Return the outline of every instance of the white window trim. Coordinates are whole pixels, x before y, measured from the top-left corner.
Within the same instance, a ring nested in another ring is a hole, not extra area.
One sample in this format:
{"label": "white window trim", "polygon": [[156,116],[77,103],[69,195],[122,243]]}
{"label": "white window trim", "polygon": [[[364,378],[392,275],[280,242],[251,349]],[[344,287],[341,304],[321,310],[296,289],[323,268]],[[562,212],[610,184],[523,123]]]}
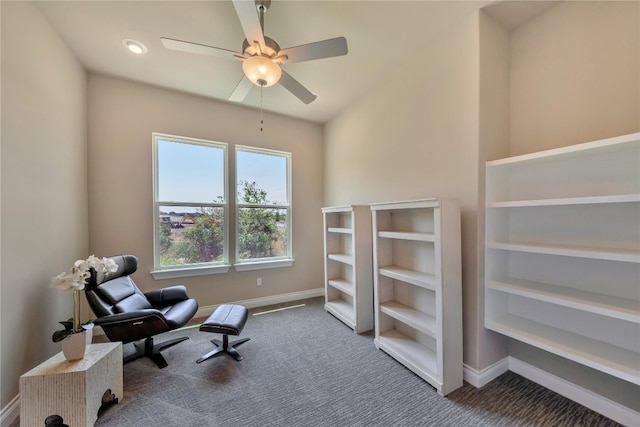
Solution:
{"label": "white window trim", "polygon": [[212,265],[194,266],[186,268],[182,267],[160,270],[154,270],[150,272],[155,280],[180,278],[183,277],[190,277],[208,275],[227,273],[231,266],[227,264],[223,264],[219,265]]}
{"label": "white window trim", "polygon": [[288,267],[292,266],[295,260],[292,258],[270,258],[264,261],[249,261],[241,263],[234,264],[233,266],[236,271],[251,271],[256,270],[277,268]]}
{"label": "white window trim", "polygon": [[[207,265],[199,267],[189,267],[187,268],[179,267],[161,270],[155,270],[150,272],[155,280],[171,279],[187,277],[191,277],[207,275],[222,274],[227,273],[232,266],[227,264],[222,265]],[[248,262],[232,265],[236,272],[260,270],[278,268],[290,267],[294,264],[295,260],[291,258],[269,258],[267,261],[260,261]]]}

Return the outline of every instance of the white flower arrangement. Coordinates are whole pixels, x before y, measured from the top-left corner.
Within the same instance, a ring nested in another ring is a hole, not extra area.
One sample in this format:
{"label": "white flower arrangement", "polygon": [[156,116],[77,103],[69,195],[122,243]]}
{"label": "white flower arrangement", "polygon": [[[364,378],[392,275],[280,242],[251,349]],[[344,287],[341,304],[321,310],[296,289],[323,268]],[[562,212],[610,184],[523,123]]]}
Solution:
{"label": "white flower arrangement", "polygon": [[98,273],[116,272],[117,266],[113,260],[105,257],[101,258],[91,255],[85,260],[77,260],[74,264],[69,273],[64,272],[52,278],[51,283],[51,287],[56,289],[77,291],[84,290],[88,280],[91,275],[91,269]]}
{"label": "white flower arrangement", "polygon": [[117,271],[117,264],[110,258],[105,257],[101,258],[91,255],[85,260],[77,260],[74,264],[69,272],[64,272],[52,278],[50,286],[55,289],[72,291],[74,304],[73,317],[66,321],[59,322],[66,328],[53,333],[52,340],[56,342],[60,341],[69,335],[81,331],[87,327],[80,324],[80,309],[79,292],[84,290],[91,275],[92,270],[98,273],[105,273]]}

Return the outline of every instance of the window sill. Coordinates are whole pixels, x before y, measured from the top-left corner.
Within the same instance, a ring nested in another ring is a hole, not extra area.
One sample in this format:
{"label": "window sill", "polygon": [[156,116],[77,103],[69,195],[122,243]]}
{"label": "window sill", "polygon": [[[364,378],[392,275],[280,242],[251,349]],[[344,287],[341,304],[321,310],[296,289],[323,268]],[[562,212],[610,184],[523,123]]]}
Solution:
{"label": "window sill", "polygon": [[227,273],[232,266],[225,264],[221,265],[198,267],[178,268],[162,270],[157,270],[151,271],[151,274],[155,280],[180,278],[183,277],[189,277],[207,275]]}
{"label": "window sill", "polygon": [[[207,275],[227,273],[232,266],[225,264],[221,265],[199,267],[177,268],[162,270],[155,270],[150,272],[155,280],[169,279]],[[293,265],[295,259],[279,259],[277,260],[259,261],[234,264],[234,269],[239,272],[266,269],[289,267]]]}
{"label": "window sill", "polygon": [[250,262],[235,264],[233,266],[236,271],[248,271],[274,268],[289,267],[293,265],[294,259],[290,258],[288,259],[283,259],[264,261],[258,261]]}

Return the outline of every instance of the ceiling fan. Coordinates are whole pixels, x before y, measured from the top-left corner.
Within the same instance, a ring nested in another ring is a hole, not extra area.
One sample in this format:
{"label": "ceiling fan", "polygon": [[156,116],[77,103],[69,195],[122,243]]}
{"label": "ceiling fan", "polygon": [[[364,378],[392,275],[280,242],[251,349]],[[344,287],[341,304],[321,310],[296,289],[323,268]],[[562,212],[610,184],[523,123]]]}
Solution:
{"label": "ceiling fan", "polygon": [[262,87],[269,87],[279,83],[306,104],[313,102],[318,96],[311,92],[280,67],[281,65],[345,55],[348,53],[347,40],[343,37],[339,37],[288,48],[281,49],[276,41],[264,35],[264,14],[269,8],[271,0],[232,0],[246,38],[242,43],[242,53],[222,48],[164,37],[160,39],[165,48],[179,51],[213,56],[234,57],[243,61],[242,66],[244,75],[233,91],[229,98],[233,101],[242,101],[254,85]]}

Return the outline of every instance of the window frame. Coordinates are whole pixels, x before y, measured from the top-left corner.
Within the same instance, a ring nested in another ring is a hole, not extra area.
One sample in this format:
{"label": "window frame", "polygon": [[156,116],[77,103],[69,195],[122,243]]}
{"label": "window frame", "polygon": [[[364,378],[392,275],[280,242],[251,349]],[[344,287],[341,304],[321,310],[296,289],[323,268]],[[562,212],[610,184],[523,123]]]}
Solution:
{"label": "window frame", "polygon": [[[294,264],[292,225],[293,214],[292,197],[292,153],[283,151],[244,145],[234,145],[234,155],[233,164],[234,176],[232,182],[229,164],[229,143],[154,132],[152,136],[153,158],[152,162],[153,188],[153,250],[154,268],[151,273],[155,280],[227,273],[233,265],[235,271],[246,271],[275,268],[290,267]],[[158,145],[161,140],[173,142],[198,145],[223,149],[224,203],[200,203],[159,200],[159,170]],[[224,220],[223,233],[224,238],[223,253],[223,261],[170,266],[161,266],[159,246],[160,238],[160,221],[159,210],[161,206],[223,207]],[[287,200],[285,205],[273,204],[266,205],[238,203],[237,196],[238,187],[237,156],[239,151],[286,157]],[[287,241],[287,248],[286,255],[282,256],[257,259],[239,260],[239,212],[241,208],[255,208],[265,208],[286,209],[287,213],[286,229]],[[231,260],[230,235],[233,230],[234,242],[233,258]]]}
{"label": "window frame", "polygon": [[[289,267],[294,263],[292,243],[293,239],[292,232],[292,181],[291,177],[292,153],[283,151],[237,144],[234,148],[234,162],[235,178],[233,183],[234,193],[235,229],[235,249],[234,268],[238,271],[246,271],[269,268]],[[256,204],[240,203],[238,199],[238,152],[247,152],[251,153],[284,157],[286,160],[286,173],[287,199],[284,205],[276,204]],[[239,256],[239,213],[241,208],[252,208],[285,209],[287,213],[286,227],[287,245],[286,254],[282,256],[241,260]]]}
{"label": "window frame", "polygon": [[[229,190],[228,143],[213,141],[167,134],[152,132],[153,150],[152,172],[153,176],[153,247],[154,269],[151,273],[154,279],[164,279],[224,273],[230,269],[229,256]],[[216,203],[168,201],[159,201],[159,159],[158,147],[160,141],[167,141],[176,143],[197,145],[214,148],[223,149],[223,177],[224,181],[223,190],[224,203]],[[160,265],[159,237],[160,229],[160,221],[159,210],[160,206],[219,207],[223,209],[224,220],[223,229],[223,260],[215,262],[197,263],[185,265],[165,266]]]}

